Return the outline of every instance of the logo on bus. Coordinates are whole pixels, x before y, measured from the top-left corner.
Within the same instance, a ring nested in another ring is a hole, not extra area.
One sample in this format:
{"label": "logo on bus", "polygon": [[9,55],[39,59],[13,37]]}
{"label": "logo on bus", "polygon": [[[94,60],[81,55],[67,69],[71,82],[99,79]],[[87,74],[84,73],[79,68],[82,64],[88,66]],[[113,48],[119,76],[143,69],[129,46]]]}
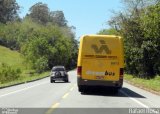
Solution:
{"label": "logo on bus", "polygon": [[103,40],[98,41],[100,42],[101,46],[99,48],[96,44],[92,44],[91,47],[95,52],[95,53],[100,54],[102,54],[104,52],[107,54],[111,54],[111,51],[108,47],[105,41]]}
{"label": "logo on bus", "polygon": [[87,73],[85,74],[90,75],[103,76],[115,76],[115,72],[105,70],[107,71],[103,72],[98,72],[89,70],[85,72]]}

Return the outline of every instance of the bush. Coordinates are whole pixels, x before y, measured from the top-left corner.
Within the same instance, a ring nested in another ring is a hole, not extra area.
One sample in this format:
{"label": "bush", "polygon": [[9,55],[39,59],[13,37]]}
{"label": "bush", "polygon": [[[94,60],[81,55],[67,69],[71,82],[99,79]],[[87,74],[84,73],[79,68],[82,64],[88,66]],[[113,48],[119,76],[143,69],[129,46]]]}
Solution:
{"label": "bush", "polygon": [[10,66],[6,64],[2,63],[0,67],[0,82],[1,84],[5,83],[19,79],[21,73],[21,69],[17,68],[18,69],[14,69]]}
{"label": "bush", "polygon": [[34,65],[34,67],[37,73],[41,73],[48,69],[48,62],[47,58],[43,57],[39,58],[41,59],[38,59]]}

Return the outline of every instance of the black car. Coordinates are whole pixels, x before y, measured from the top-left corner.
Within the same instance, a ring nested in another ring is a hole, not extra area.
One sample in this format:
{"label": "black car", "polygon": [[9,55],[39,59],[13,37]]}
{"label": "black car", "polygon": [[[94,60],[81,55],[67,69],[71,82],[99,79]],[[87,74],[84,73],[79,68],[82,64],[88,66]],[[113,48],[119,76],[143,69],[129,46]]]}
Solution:
{"label": "black car", "polygon": [[54,66],[51,71],[50,80],[51,84],[52,83],[56,81],[62,81],[69,82],[68,75],[68,74],[64,66]]}

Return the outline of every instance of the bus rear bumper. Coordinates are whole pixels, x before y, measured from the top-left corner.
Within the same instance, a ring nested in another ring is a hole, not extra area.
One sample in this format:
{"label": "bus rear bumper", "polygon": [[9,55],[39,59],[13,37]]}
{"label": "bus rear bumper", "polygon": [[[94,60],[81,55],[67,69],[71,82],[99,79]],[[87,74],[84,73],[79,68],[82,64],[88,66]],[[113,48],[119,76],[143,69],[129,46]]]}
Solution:
{"label": "bus rear bumper", "polygon": [[97,87],[98,86],[107,87],[120,88],[118,89],[122,88],[123,83],[123,79],[121,79],[118,81],[110,81],[96,80],[89,80],[83,79],[79,77],[78,76],[77,82],[78,86],[96,86]]}

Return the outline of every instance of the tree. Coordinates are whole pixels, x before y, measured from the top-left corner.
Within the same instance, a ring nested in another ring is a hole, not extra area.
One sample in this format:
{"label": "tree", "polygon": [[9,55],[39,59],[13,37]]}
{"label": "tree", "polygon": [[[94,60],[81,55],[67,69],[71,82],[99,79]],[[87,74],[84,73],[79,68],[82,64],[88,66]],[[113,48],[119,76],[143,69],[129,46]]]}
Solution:
{"label": "tree", "polygon": [[78,42],[75,38],[75,27],[71,26],[71,27],[67,25],[67,20],[66,22],[65,17],[62,11],[55,11],[53,15],[51,17],[49,9],[46,4],[41,3],[37,3],[30,8],[30,13],[26,15],[27,16],[21,20],[23,21],[6,22],[8,23],[4,24],[0,23],[0,45],[2,45],[19,51],[24,57],[26,61],[37,72],[40,73],[49,69],[56,65],[63,65],[67,67],[68,69],[73,68],[75,68],[76,64],[78,46]]}
{"label": "tree", "polygon": [[[26,61],[32,64],[32,68],[36,69],[37,72],[42,72],[56,65],[63,65],[68,67],[66,68],[73,68],[77,65],[75,64],[77,57],[77,51],[78,47],[77,43],[72,34],[72,30],[71,32],[68,26],[68,30],[67,27],[59,27],[55,25],[50,24],[44,25],[39,24],[34,22],[31,22],[29,19],[29,22],[30,23],[26,22],[21,25],[21,30],[26,34],[21,34],[20,37],[23,37],[20,41],[24,42],[21,45],[21,52],[24,56],[26,59]],[[26,41],[24,40],[23,39],[23,38],[27,40]]]}
{"label": "tree", "polygon": [[19,8],[20,8],[18,4],[17,5],[16,0],[0,0],[0,21],[1,23],[5,23],[9,21],[13,21],[19,19],[18,12]]}
{"label": "tree", "polygon": [[67,26],[67,20],[65,18],[63,11],[50,11],[47,5],[48,4],[43,4],[42,2],[38,2],[29,9],[30,13],[25,16],[27,17],[31,17],[34,21],[39,23],[41,24],[45,24],[45,25],[50,22],[51,23],[55,25],[61,26],[62,27]]}
{"label": "tree", "polygon": [[143,42],[142,47],[144,50],[144,55],[146,59],[146,65],[151,67],[152,68],[154,73],[160,75],[160,57],[159,59],[160,51],[160,12],[159,14],[160,8],[160,2],[155,5],[152,5],[146,8],[144,12],[142,13],[141,20],[141,29],[142,27],[144,31],[143,32],[145,39]]}
{"label": "tree", "polygon": [[160,71],[160,67],[158,67],[160,64],[160,60],[158,56],[160,53],[160,46],[159,48],[160,42],[159,44],[160,30],[159,23],[160,23],[159,19],[160,17],[159,13],[160,9],[160,3],[155,0],[147,0],[149,1],[143,0],[133,0],[127,1],[129,0],[122,0],[125,5],[126,10],[122,12],[117,13],[109,22],[109,23],[113,29],[114,28],[124,39],[125,54],[126,64],[126,72],[142,78],[153,78],[157,73],[158,75]]}
{"label": "tree", "polygon": [[118,35],[118,32],[113,28],[109,28],[111,29],[103,29],[98,32],[98,34],[103,35]]}
{"label": "tree", "polygon": [[50,20],[53,24],[57,24],[59,26],[66,26],[67,24],[67,22],[64,15],[63,11],[53,11],[51,12],[50,13]]}
{"label": "tree", "polygon": [[35,21],[42,24],[46,24],[49,20],[49,16],[50,12],[48,7],[47,4],[43,4],[42,2],[39,2],[34,5],[29,9],[30,13],[31,14],[26,15],[29,16]]}

